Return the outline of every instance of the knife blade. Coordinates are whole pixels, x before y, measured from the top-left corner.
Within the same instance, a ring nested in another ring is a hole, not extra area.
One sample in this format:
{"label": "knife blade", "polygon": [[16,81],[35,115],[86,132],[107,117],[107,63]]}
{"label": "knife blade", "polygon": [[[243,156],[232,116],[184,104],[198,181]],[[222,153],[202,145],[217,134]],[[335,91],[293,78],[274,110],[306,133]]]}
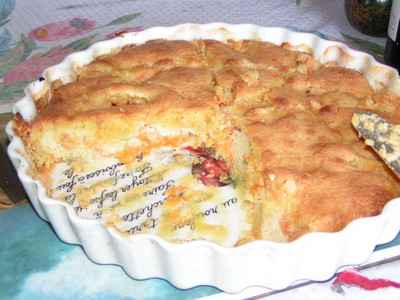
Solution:
{"label": "knife blade", "polygon": [[358,112],[353,114],[352,123],[358,134],[365,139],[365,143],[371,147],[382,159],[391,170],[400,178],[400,125],[392,124],[377,114],[370,112]]}

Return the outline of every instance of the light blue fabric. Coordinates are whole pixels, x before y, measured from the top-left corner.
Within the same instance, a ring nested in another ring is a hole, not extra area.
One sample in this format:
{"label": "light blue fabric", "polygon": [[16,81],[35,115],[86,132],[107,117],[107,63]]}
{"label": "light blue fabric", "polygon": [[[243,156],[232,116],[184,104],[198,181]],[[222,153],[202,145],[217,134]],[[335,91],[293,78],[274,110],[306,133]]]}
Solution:
{"label": "light blue fabric", "polygon": [[0,213],[0,299],[31,300],[105,300],[111,299],[115,300],[140,299],[195,299],[199,297],[219,293],[218,289],[203,286],[187,290],[176,289],[166,281],[161,279],[135,280],[125,274],[120,267],[112,265],[99,265],[90,261],[84,253],[81,247],[67,244],[59,240],[49,225],[38,217],[29,205],[24,205]]}
{"label": "light blue fabric", "polygon": [[10,48],[9,47],[9,46],[12,39],[11,33],[7,29],[3,28],[2,30],[0,27],[0,55],[1,55]]}
{"label": "light blue fabric", "polygon": [[14,1],[16,0],[1,0],[0,3],[0,23],[8,17],[11,13],[15,7],[16,2]]}

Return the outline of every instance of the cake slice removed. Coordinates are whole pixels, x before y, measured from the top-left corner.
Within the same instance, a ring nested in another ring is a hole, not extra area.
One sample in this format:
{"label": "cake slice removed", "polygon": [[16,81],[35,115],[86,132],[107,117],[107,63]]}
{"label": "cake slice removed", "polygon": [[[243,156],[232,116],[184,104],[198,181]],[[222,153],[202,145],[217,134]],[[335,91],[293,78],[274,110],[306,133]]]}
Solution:
{"label": "cake slice removed", "polygon": [[[105,100],[99,94],[86,96],[86,102],[81,103],[82,95],[65,100],[65,90],[71,89],[68,84],[55,89],[50,103],[43,107],[36,118],[30,123],[17,116],[15,122],[15,129],[24,142],[34,167],[35,176],[42,180],[50,196],[69,202],[81,217],[101,219],[110,226],[125,234],[150,233],[158,234],[170,241],[179,242],[201,239],[213,241],[226,246],[233,246],[256,238],[253,214],[256,210],[256,199],[248,191],[251,184],[245,179],[247,159],[250,155],[246,138],[238,127],[234,125],[229,112],[220,108],[215,98],[202,95],[197,98],[185,98],[171,90],[154,83],[139,84],[131,83],[125,87],[111,79],[107,86],[108,96]],[[93,84],[84,79],[80,85]],[[191,198],[191,203],[183,200]],[[178,190],[182,192],[173,195]]]}

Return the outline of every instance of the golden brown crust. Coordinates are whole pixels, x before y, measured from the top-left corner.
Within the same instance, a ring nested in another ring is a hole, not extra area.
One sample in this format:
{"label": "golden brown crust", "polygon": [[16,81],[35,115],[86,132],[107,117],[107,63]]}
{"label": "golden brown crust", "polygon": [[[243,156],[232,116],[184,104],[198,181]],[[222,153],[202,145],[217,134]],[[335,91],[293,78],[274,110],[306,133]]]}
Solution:
{"label": "golden brown crust", "polygon": [[386,202],[394,197],[396,193],[392,192],[393,187],[389,182],[384,180],[384,176],[370,172],[350,171],[352,172],[333,172],[317,170],[313,172],[300,174],[300,177],[293,179],[296,183],[295,199],[289,208],[284,212],[281,220],[282,230],[290,241],[308,232],[315,231],[336,231],[340,230],[351,221],[360,217],[377,215],[381,210]]}
{"label": "golden brown crust", "polygon": [[[268,43],[256,41],[231,41],[224,43],[209,40],[197,41],[167,41],[157,40],[142,45],[126,47],[117,53],[98,58],[80,71],[76,81],[62,86],[53,85],[51,102],[39,98],[39,116],[31,123],[26,123],[18,115],[15,120],[17,134],[22,137],[39,173],[47,174],[56,162],[92,159],[114,155],[126,164],[139,147],[150,150],[166,143],[178,148],[185,140],[190,143],[207,143],[217,149],[249,191],[242,192],[253,218],[252,234],[240,238],[242,242],[257,238],[276,240],[292,240],[310,231],[338,231],[355,218],[378,214],[386,202],[400,193],[400,185],[380,160],[363,145],[351,125],[351,118],[354,112],[362,110],[379,112],[390,120],[400,121],[400,98],[384,90],[375,93],[361,73],[335,66],[322,66],[308,54],[294,51]],[[239,129],[249,144],[249,153],[237,154],[233,132]],[[167,138],[162,134],[143,132],[146,126],[178,132],[176,139]],[[132,145],[127,142],[135,138],[142,141],[137,145]]]}
{"label": "golden brown crust", "polygon": [[314,72],[304,75],[299,75],[295,76],[288,81],[289,86],[301,91],[306,91],[311,94],[319,95],[333,91],[350,94],[358,98],[366,98],[371,97],[373,92],[371,87],[370,87],[366,78],[362,76],[362,74],[356,71],[339,67],[322,67]]}

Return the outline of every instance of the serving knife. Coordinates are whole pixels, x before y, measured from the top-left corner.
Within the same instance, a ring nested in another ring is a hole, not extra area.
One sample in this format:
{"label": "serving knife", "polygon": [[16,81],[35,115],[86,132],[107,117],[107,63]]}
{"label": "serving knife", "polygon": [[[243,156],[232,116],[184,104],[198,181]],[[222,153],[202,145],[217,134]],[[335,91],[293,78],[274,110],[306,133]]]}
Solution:
{"label": "serving knife", "polygon": [[375,113],[369,112],[357,112],[353,114],[352,123],[358,134],[365,139],[365,143],[371,147],[382,159],[391,170],[400,178],[400,125],[393,124],[389,122],[382,117]]}

